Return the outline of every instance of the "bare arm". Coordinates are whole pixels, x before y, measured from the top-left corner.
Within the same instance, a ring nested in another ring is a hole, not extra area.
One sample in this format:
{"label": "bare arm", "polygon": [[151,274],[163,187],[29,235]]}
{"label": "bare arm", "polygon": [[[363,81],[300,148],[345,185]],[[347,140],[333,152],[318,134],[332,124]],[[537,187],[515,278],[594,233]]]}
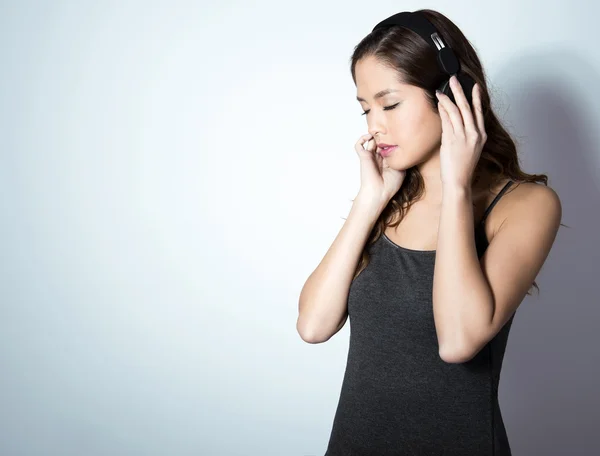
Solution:
{"label": "bare arm", "polygon": [[299,301],[299,314],[297,322],[297,330],[303,340],[309,343],[321,343],[326,341],[341,329],[347,320],[347,300],[350,286],[359,260],[368,237],[383,208],[380,204],[375,204],[370,198],[364,197],[359,194],[354,201],[348,217],[326,254],[317,267],[308,278],[301,291]]}
{"label": "bare arm", "polygon": [[515,194],[504,219],[481,259],[478,259],[473,233],[473,216],[469,190],[459,189],[444,189],[433,284],[433,311],[441,358],[450,363],[464,363],[473,358],[497,334],[516,311],[542,267],[551,249],[560,225],[562,210],[560,199],[552,188],[536,184],[520,184],[522,196],[517,199]]}

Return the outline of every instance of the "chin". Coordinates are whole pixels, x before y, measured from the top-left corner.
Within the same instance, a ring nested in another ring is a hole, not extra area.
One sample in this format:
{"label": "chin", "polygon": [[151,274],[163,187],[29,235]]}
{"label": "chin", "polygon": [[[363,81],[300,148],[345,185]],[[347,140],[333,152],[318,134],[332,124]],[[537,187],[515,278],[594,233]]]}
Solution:
{"label": "chin", "polygon": [[396,153],[386,158],[389,168],[400,170],[404,170],[417,165],[414,160],[408,160],[406,156]]}

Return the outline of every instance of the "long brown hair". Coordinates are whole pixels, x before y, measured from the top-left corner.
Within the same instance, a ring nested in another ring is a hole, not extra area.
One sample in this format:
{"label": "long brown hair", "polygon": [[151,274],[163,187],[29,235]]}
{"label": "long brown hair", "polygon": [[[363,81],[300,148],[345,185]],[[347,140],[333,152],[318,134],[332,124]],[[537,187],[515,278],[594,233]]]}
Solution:
{"label": "long brown hair", "polygon": [[[461,71],[471,76],[480,87],[481,98],[487,139],[473,175],[472,188],[473,192],[486,188],[490,190],[499,183],[508,178],[518,183],[527,182],[538,182],[548,185],[548,176],[544,174],[528,174],[521,170],[515,142],[491,108],[485,74],[477,54],[471,44],[455,24],[439,12],[428,9],[418,10],[438,29],[447,46],[451,47],[461,63]],[[391,27],[370,32],[355,48],[351,58],[351,75],[356,86],[355,67],[358,61],[371,55],[397,71],[405,83],[424,89],[431,104],[433,110],[437,112],[435,91],[448,76],[439,69],[435,52],[423,38],[415,32],[404,27]],[[356,268],[354,279],[365,269],[370,260],[369,247],[376,242],[388,226],[396,227],[401,221],[412,204],[424,194],[424,181],[416,166],[408,169],[401,187],[388,203],[378,218],[368,238]],[[538,284],[534,281],[532,285],[539,291]],[[396,215],[398,221],[390,223]]]}

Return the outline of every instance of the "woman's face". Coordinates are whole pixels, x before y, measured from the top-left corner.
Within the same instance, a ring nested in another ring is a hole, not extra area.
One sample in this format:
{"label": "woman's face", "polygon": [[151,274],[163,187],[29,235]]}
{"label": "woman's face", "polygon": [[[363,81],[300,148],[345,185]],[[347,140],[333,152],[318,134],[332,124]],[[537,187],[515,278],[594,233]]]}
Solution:
{"label": "woman's face", "polygon": [[[440,148],[442,129],[439,114],[432,108],[424,90],[418,87],[398,82],[398,72],[381,64],[378,60],[371,56],[358,61],[355,68],[357,96],[365,114],[369,133],[374,136],[377,143],[384,143],[397,146],[385,160],[392,169],[407,169],[428,160]],[[394,91],[375,99],[377,93],[386,90]]]}

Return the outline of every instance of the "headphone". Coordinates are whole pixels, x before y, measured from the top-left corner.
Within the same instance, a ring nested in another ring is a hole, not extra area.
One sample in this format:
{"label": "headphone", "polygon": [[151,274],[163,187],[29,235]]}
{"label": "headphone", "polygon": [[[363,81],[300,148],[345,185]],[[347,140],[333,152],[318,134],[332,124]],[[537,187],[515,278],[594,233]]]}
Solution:
{"label": "headphone", "polygon": [[[436,52],[438,64],[441,70],[449,76],[437,89],[446,95],[456,104],[456,101],[451,89],[450,84],[449,77],[455,74],[462,87],[466,98],[472,109],[472,93],[475,82],[470,76],[460,71],[460,63],[458,59],[451,48],[445,44],[440,34],[433,24],[420,12],[401,12],[391,16],[377,24],[372,31],[393,26],[401,26],[409,29],[419,34]],[[436,104],[440,101],[435,96]]]}

